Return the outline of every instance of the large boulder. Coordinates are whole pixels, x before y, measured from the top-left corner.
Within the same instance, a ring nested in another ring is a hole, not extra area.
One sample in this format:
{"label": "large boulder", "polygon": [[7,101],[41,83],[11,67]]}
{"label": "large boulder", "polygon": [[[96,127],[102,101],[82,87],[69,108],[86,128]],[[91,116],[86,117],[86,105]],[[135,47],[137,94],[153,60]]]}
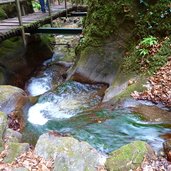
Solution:
{"label": "large boulder", "polygon": [[41,135],[36,145],[35,149],[35,153],[38,155],[47,159],[53,158],[55,160],[55,164],[54,170],[57,171],[68,171],[66,170],[73,171],[83,171],[88,170],[95,171],[97,166],[104,165],[104,164],[106,157],[101,154],[98,152],[86,142],[80,142],[72,137],[60,137],[52,135],[52,134],[47,133],[42,135]]}
{"label": "large boulder", "polygon": [[85,49],[84,52],[82,52],[78,61],[73,67],[73,68],[68,71],[68,80],[71,76],[74,80],[78,81],[85,82],[99,82],[108,84],[112,84],[112,83],[116,76],[116,74],[120,65],[122,57],[122,53],[124,52],[119,52],[114,48],[118,48],[117,47],[113,48],[115,43],[114,42],[110,42],[100,48],[93,48]]}
{"label": "large boulder", "polygon": [[117,150],[112,152],[107,160],[106,164],[106,168],[111,171],[124,171],[138,168],[142,163],[145,158],[157,159],[153,150],[146,142],[140,141],[136,141],[134,142],[133,142],[124,146],[123,146]]}
{"label": "large boulder", "polygon": [[[84,36],[81,40],[76,50],[77,61],[75,65],[68,72],[68,79],[71,78],[75,80],[89,82],[98,82],[107,84],[112,85],[116,78],[119,70],[128,45],[129,45],[133,35],[133,31],[134,25],[133,18],[124,13],[119,10],[125,5],[129,3],[116,3],[116,0],[104,1],[100,1],[102,2],[90,0],[88,3],[88,13],[84,22],[84,28],[83,32]],[[131,7],[133,3],[130,3]]]}
{"label": "large boulder", "polygon": [[18,104],[19,106],[17,107],[20,107],[25,104],[26,100],[27,100],[27,96],[25,92],[21,89],[13,86],[7,85],[1,85],[0,88],[0,111],[4,112],[8,114],[13,111],[16,110],[17,106]]}

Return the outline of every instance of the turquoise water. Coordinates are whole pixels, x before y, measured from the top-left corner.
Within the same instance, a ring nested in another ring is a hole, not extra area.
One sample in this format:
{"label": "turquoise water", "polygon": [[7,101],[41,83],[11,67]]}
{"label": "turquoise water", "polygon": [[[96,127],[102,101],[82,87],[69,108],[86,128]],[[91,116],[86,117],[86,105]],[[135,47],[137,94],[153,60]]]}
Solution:
{"label": "turquoise water", "polygon": [[70,118],[92,107],[97,105],[101,100],[102,99],[101,97],[97,95],[97,93],[101,86],[99,85],[93,85],[83,84],[76,82],[72,81],[68,81],[59,86],[56,90],[47,92],[40,96],[39,100],[38,98],[38,103],[29,108],[28,115],[28,121],[33,124],[36,125],[43,125],[47,123],[49,121],[58,119],[60,120]]}
{"label": "turquoise water", "polygon": [[[98,92],[102,86],[100,85],[96,85],[82,84],[77,82],[71,81],[63,83],[54,90],[53,80],[53,71],[47,65],[55,61],[52,59],[46,62],[45,67],[49,69],[41,72],[44,74],[33,77],[28,81],[26,90],[32,96],[40,95],[37,103],[29,108],[29,109],[25,114],[27,120],[25,129],[23,132],[23,141],[26,141],[34,145],[40,135],[48,131],[52,131],[53,130],[63,134],[71,135],[80,140],[83,140],[88,142],[97,149],[106,153],[108,153],[122,146],[135,140],[143,140],[147,142],[157,150],[162,148],[163,139],[160,136],[170,132],[171,125],[167,124],[147,122],[143,120],[138,115],[131,113],[127,107],[111,111],[104,108],[96,110],[93,108],[101,102],[102,97],[98,96]],[[57,49],[58,54],[61,49]]]}
{"label": "turquoise water", "polygon": [[159,136],[170,131],[170,125],[158,124],[145,122],[138,116],[133,114],[126,109],[118,110],[111,111],[103,109],[104,110],[96,111],[82,112],[72,117],[64,119],[60,119],[58,118],[50,120],[44,125],[40,125],[32,124],[28,122],[27,125],[27,130],[32,130],[32,136],[35,137],[43,133],[51,130],[55,130],[63,134],[71,135],[80,140],[83,140],[88,142],[97,149],[106,153],[110,152],[126,144],[135,140],[143,140],[147,142],[151,145],[157,150],[162,147],[163,139]]}

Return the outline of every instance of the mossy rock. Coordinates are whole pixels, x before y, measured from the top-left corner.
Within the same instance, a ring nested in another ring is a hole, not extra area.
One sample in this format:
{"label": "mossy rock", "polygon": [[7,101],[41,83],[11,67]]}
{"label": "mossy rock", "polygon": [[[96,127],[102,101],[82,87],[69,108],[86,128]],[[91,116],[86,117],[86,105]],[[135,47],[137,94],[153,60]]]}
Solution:
{"label": "mossy rock", "polygon": [[159,122],[160,124],[162,123],[166,124],[170,124],[171,122],[171,112],[167,110],[163,109],[160,108],[156,106],[152,106],[144,105],[141,104],[136,106],[131,109],[135,114],[139,115],[145,120],[151,122]]}
{"label": "mossy rock", "polygon": [[146,157],[154,159],[156,158],[155,154],[153,150],[146,142],[140,141],[136,141],[134,142],[133,142],[124,146],[123,146],[117,150],[112,152],[107,160],[106,164],[106,168],[111,171],[124,171],[137,168],[141,165],[143,161]]}
{"label": "mossy rock", "polygon": [[4,157],[4,162],[6,163],[10,163],[14,161],[16,157],[17,157],[23,153],[28,151],[29,149],[29,144],[27,143],[15,143],[11,142],[9,143],[8,144],[7,154],[5,158]]}
{"label": "mossy rock", "polygon": [[24,98],[27,97],[25,92],[21,89],[17,87],[6,85],[0,85],[0,110],[8,114],[12,111],[16,110],[17,104],[18,103],[22,100],[21,104],[22,102],[23,104],[26,99]]}
{"label": "mossy rock", "polygon": [[9,128],[7,129],[6,130],[4,134],[4,138],[6,139],[6,142],[14,142],[18,143],[21,142],[22,136],[22,134]]}
{"label": "mossy rock", "polygon": [[55,160],[54,167],[54,171],[77,171],[75,170],[84,171],[96,171],[96,167],[100,165],[104,165],[104,163],[106,159],[107,158],[98,152],[86,142],[81,141],[81,142],[72,137],[61,137],[53,135],[53,133],[48,133],[40,136],[35,148],[35,153],[38,155],[47,159],[53,158]]}
{"label": "mossy rock", "polygon": [[112,84],[112,83],[115,78],[122,60],[122,56],[125,50],[121,47],[115,46],[116,44],[114,40],[112,39],[107,39],[101,46],[97,47],[87,47],[81,51],[82,52],[78,55],[78,59],[76,63],[73,67],[73,68],[68,71],[68,79],[71,78],[74,80],[79,81],[76,75],[80,75],[83,79],[84,78],[90,81],[82,81],[85,82],[97,82],[101,83]]}
{"label": "mossy rock", "polygon": [[118,73],[116,79],[110,87],[106,90],[105,95],[103,99],[104,102],[110,101],[111,103],[115,103],[119,101],[122,101],[126,99],[131,97],[131,93],[133,93],[135,91],[141,91],[145,90],[145,86],[144,88],[143,85],[147,81],[146,77],[142,76],[138,76],[138,77],[132,74],[129,74],[123,73],[120,71],[119,75]]}

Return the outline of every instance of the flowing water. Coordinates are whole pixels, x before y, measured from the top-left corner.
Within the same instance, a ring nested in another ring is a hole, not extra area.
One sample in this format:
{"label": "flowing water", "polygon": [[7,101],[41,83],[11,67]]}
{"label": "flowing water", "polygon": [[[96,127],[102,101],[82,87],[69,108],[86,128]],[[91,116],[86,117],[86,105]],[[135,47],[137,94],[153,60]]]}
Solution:
{"label": "flowing water", "polygon": [[[162,148],[162,142],[164,141],[161,137],[162,134],[169,133],[171,125],[144,121],[140,116],[134,114],[126,107],[123,109],[117,109],[112,111],[104,108],[98,110],[93,108],[101,102],[102,97],[98,95],[99,90],[104,86],[100,85],[95,85],[83,84],[73,81],[61,82],[54,88],[53,70],[47,68],[50,63],[54,62],[53,57],[52,59],[44,63],[45,69],[30,79],[27,84],[26,89],[29,94],[33,96],[39,95],[38,102],[30,107],[26,115],[27,119],[26,127],[24,131],[24,138],[33,143],[41,134],[50,130],[54,130],[63,134],[69,134],[80,140],[86,141],[96,148],[107,153],[124,145],[135,140],[143,140],[151,144],[156,149]],[[60,50],[58,56],[63,56]],[[61,72],[57,68],[55,72]]]}
{"label": "flowing water", "polygon": [[[51,90],[52,85],[51,84],[51,74],[46,71],[43,75],[31,78],[27,87],[30,94],[35,95],[41,94],[38,99],[37,103],[29,108],[27,115],[28,120],[25,131],[26,139],[29,139],[30,142],[36,141],[36,138],[43,133],[49,131],[54,130],[63,134],[69,134],[80,140],[86,141],[96,148],[104,152],[109,152],[122,146],[123,145],[133,141],[134,140],[142,140],[146,141],[152,145],[157,150],[162,147],[162,144],[164,140],[160,137],[162,134],[169,133],[171,125],[167,125],[160,123],[147,122],[143,120],[140,116],[131,113],[127,106],[123,109],[117,109],[112,111],[107,109],[94,109],[94,107],[102,101],[102,97],[98,95],[98,91],[101,89],[102,85],[95,85],[83,84],[73,81],[69,81],[63,83],[53,90]],[[36,137],[33,139],[30,137]]]}
{"label": "flowing water", "polygon": [[31,107],[28,112],[28,121],[34,124],[40,125],[44,125],[45,124],[50,120],[66,119],[78,114],[79,113],[87,109],[96,105],[100,102],[101,98],[96,95],[97,90],[99,86],[88,85],[84,85],[77,82],[70,81],[65,83],[64,83],[58,87],[55,91],[51,91],[44,94],[39,98],[38,103]]}
{"label": "flowing water", "polygon": [[[163,139],[160,136],[163,134],[170,132],[171,125],[167,125],[160,123],[150,123],[142,120],[141,117],[131,113],[128,109],[120,109],[112,111],[106,109],[102,109],[98,111],[92,109],[87,111],[86,110],[99,101],[97,99],[93,99],[92,102],[87,103],[87,95],[85,98],[85,94],[79,93],[79,97],[75,96],[75,91],[72,95],[68,95],[64,93],[61,98],[49,94],[48,100],[51,102],[44,102],[40,100],[40,102],[30,108],[28,115],[28,121],[27,126],[28,130],[31,130],[38,135],[48,131],[54,130],[63,134],[70,134],[77,138],[77,139],[87,141],[93,146],[101,151],[105,152],[109,152],[135,140],[143,140],[147,142],[153,146],[158,151],[162,146]],[[63,101],[58,102],[58,98]]]}

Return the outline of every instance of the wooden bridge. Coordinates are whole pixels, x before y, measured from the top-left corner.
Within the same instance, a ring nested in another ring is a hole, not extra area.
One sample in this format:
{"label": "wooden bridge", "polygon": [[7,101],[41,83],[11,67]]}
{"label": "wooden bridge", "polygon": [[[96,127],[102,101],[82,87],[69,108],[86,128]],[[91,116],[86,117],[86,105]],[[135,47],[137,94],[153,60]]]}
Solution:
{"label": "wooden bridge", "polygon": [[[67,13],[69,13],[76,10],[81,7],[75,6],[77,5],[66,4],[66,2],[62,4],[58,5],[54,5],[49,8],[49,12],[47,13],[37,12],[23,16],[21,16],[21,11],[19,1],[20,0],[2,0],[0,1],[9,1],[16,2],[16,4],[18,7],[18,17],[12,18],[7,19],[0,21],[0,42],[11,37],[15,36],[22,35],[23,39],[25,39],[25,33],[29,33],[32,32],[37,29],[43,25],[48,23],[52,23],[52,19],[53,20],[59,17],[63,17],[67,15]],[[26,44],[25,40],[23,40],[25,44]],[[20,1],[24,1],[25,0],[21,0]],[[18,3],[17,5],[17,1],[18,1]]]}

